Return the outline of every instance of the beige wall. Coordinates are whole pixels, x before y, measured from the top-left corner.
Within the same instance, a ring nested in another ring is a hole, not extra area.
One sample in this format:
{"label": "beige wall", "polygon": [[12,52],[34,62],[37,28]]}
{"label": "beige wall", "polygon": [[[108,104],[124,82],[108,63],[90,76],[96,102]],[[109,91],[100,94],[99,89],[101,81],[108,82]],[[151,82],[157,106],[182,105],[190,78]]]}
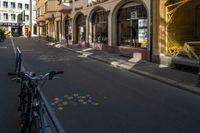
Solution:
{"label": "beige wall", "polygon": [[165,4],[167,0],[156,0],[152,2],[153,7],[151,8],[153,8],[152,12],[153,18],[152,23],[153,21],[153,39],[152,37],[153,43],[152,42],[153,47],[153,53],[154,55],[158,55],[159,57],[159,54],[166,54],[166,33],[167,35],[166,30],[166,13]]}
{"label": "beige wall", "polygon": [[[87,16],[86,21],[86,42],[89,43],[90,43],[92,38],[91,35],[92,34],[91,27],[91,17],[94,10],[100,7],[102,7],[107,11],[109,12],[108,23],[108,28],[109,26],[108,33],[108,45],[112,46],[116,46],[117,42],[117,32],[116,28],[117,28],[116,18],[118,9],[124,4],[135,0],[125,0],[127,1],[121,0],[109,0],[105,2],[91,6],[88,6],[88,1],[86,0],[81,0],[74,2],[72,15],[70,15],[72,18],[74,23],[73,26],[74,31],[75,29],[75,20],[78,14],[82,13]],[[148,13],[149,24],[150,26],[150,18],[151,20],[150,13],[151,7],[150,0],[136,0],[138,2],[142,2],[146,8]],[[75,32],[73,35],[73,39],[75,40],[76,36]],[[149,35],[150,33],[150,28],[149,30]],[[81,10],[76,10],[79,9]],[[150,41],[150,38],[149,39]]]}
{"label": "beige wall", "polygon": [[[89,0],[79,0],[77,1],[73,0],[73,4],[71,12],[69,11],[64,11],[58,12],[57,10],[58,6],[54,7],[57,4],[52,2],[51,4],[48,4],[48,9],[55,9],[55,30],[58,29],[58,27],[56,25],[58,20],[60,22],[59,26],[59,37],[60,41],[64,40],[64,35],[65,31],[64,24],[65,20],[67,17],[68,15],[71,19],[72,17],[72,26],[74,33],[73,31],[72,37],[72,41],[75,41],[76,39],[76,35],[75,31],[76,27],[76,19],[78,15],[78,14],[83,13],[86,17],[86,43],[90,43],[92,38],[91,33],[92,35],[91,26],[91,17],[93,13],[97,8],[101,7],[105,9],[105,11],[109,12],[108,23],[108,45],[112,46],[116,46],[117,44],[117,24],[116,20],[117,14],[118,9],[124,4],[130,2],[135,1],[143,3],[146,8],[147,12],[148,12],[149,26],[150,27],[151,17],[150,16],[151,7],[150,0],[108,0],[104,2],[98,4],[92,5],[90,4]],[[44,5],[45,1],[48,1],[49,3],[49,0],[40,0],[39,1],[37,5],[37,10],[39,6],[44,8]],[[54,36],[53,35],[58,38],[56,33],[50,33],[52,32],[51,27],[52,27],[51,24],[49,24],[48,33],[50,36]],[[147,50],[150,50],[150,36],[149,37],[148,41],[149,45],[149,49]],[[49,23],[50,20],[46,20],[45,23]],[[149,27],[149,34],[150,35],[150,29]],[[57,0],[53,0],[54,2]]]}

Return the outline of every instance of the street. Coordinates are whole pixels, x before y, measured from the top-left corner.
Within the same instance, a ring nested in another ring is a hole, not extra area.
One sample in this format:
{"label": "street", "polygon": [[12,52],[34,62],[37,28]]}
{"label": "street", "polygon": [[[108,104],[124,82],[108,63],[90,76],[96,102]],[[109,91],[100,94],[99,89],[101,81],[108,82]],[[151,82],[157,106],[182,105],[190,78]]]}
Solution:
{"label": "street", "polygon": [[[47,72],[53,70],[62,70],[66,73],[62,75],[58,75],[62,78],[51,81],[47,81],[42,89],[45,95],[48,100],[66,132],[75,133],[200,133],[200,118],[199,114],[200,110],[200,98],[199,96],[162,83],[130,72],[118,69],[101,62],[85,57],[81,55],[62,48],[55,48],[45,44],[48,42],[34,38],[13,38],[14,45],[19,47],[21,49],[23,62],[26,71],[32,71],[38,74]],[[9,78],[6,74],[14,69],[14,60],[15,58],[11,41],[8,37],[5,42],[0,44],[0,58],[1,62],[0,79],[0,102],[1,106],[0,115],[0,132],[4,133],[19,132],[19,123],[17,110],[19,85],[12,81],[10,76]]]}

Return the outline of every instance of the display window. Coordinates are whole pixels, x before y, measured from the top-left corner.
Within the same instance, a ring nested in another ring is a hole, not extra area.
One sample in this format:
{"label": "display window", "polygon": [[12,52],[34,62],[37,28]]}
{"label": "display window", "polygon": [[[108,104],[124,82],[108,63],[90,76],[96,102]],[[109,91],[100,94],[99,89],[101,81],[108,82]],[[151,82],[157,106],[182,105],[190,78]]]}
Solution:
{"label": "display window", "polygon": [[108,42],[108,15],[106,11],[102,9],[95,11],[92,18],[92,42],[102,43],[107,44]]}
{"label": "display window", "polygon": [[117,21],[118,37],[118,45],[123,46],[130,46],[138,48],[147,48],[148,46],[148,25],[147,12],[144,6],[143,4],[132,2],[124,5],[119,9],[117,17]]}
{"label": "display window", "polygon": [[84,15],[82,14],[78,16],[76,21],[77,31],[77,40],[78,42],[82,42],[85,41],[86,35],[86,19]]}

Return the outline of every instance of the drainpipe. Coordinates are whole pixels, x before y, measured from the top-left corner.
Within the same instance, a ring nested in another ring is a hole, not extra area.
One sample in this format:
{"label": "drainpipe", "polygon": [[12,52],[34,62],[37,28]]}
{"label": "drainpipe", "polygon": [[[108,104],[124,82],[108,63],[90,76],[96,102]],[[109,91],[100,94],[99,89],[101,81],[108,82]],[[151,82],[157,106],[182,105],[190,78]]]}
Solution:
{"label": "drainpipe", "polygon": [[63,33],[62,34],[63,29],[62,31],[62,26],[63,22],[62,21],[62,11],[61,13],[61,17],[60,30],[61,36],[60,40],[62,41],[62,37]]}
{"label": "drainpipe", "polygon": [[33,34],[32,31],[32,0],[29,0],[29,4],[30,16],[29,21],[30,33]]}
{"label": "drainpipe", "polygon": [[150,38],[149,36],[150,40],[149,39],[150,43],[150,62],[154,61],[153,60],[153,56],[152,58],[153,54],[153,10],[152,12],[153,8],[153,0],[151,0],[150,3]]}

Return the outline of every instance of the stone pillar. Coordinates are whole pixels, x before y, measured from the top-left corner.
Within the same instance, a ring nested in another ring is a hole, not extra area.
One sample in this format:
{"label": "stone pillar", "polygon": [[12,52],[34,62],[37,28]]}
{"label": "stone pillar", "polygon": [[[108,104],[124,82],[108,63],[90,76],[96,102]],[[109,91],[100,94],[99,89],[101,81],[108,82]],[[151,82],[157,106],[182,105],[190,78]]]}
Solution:
{"label": "stone pillar", "polygon": [[88,15],[86,18],[86,44],[88,44],[92,42],[92,25],[90,19],[90,18]]}
{"label": "stone pillar", "polygon": [[107,11],[108,15],[108,45],[111,46],[113,45],[113,35],[112,34],[116,32],[112,32],[113,29],[112,24],[113,26],[112,21],[112,13],[111,15],[110,11],[111,10]]}

